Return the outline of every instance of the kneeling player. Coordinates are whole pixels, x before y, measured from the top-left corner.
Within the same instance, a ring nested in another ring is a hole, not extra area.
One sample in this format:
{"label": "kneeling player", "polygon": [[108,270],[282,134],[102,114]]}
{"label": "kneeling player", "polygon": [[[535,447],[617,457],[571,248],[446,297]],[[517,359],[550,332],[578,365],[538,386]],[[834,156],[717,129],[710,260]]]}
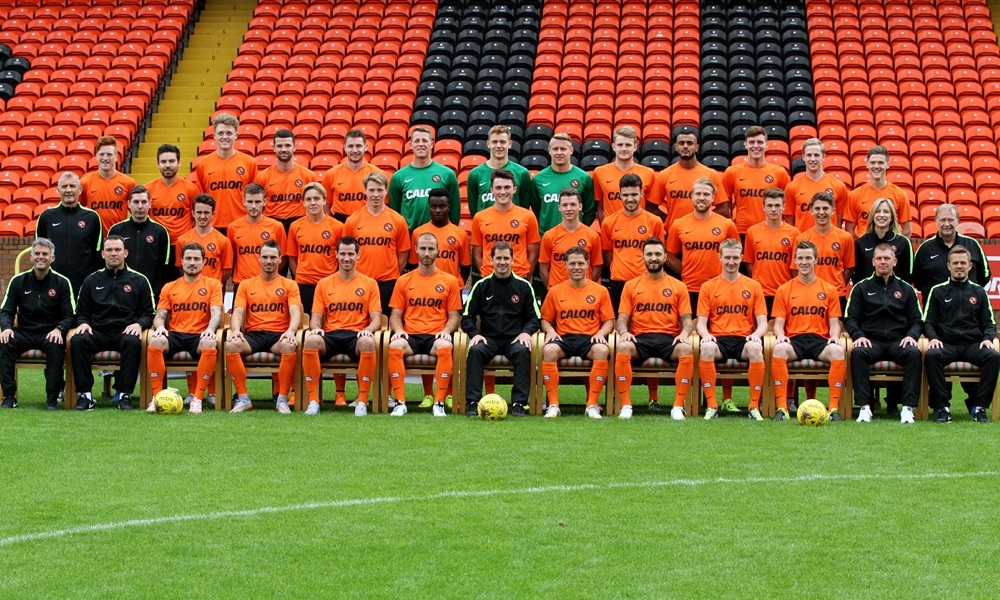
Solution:
{"label": "kneeling player", "polygon": [[593,361],[589,381],[586,413],[589,418],[601,419],[598,400],[607,379],[609,351],[607,336],[613,331],[614,315],[609,292],[605,287],[588,279],[590,263],[587,251],[581,247],[572,247],[565,252],[564,265],[570,278],[549,289],[541,311],[541,329],[545,335],[541,368],[548,399],[545,417],[554,418],[561,414],[559,406],[559,374],[558,361],[567,357],[581,357]]}
{"label": "kneeling player", "polygon": [[615,363],[617,389],[622,403],[620,418],[627,419],[633,415],[630,394],[633,360],[640,364],[650,358],[670,359],[678,362],[675,385],[675,400],[670,416],[675,420],[684,420],[684,399],[688,394],[694,372],[693,354],[689,336],[693,328],[689,293],[684,283],[664,273],[665,245],[659,238],[650,238],[643,244],[643,259],[648,273],[628,281],[623,289],[616,327],[619,335]]}
{"label": "kneeling player", "polygon": [[[717,379],[715,361],[731,359],[750,362],[748,376],[750,384],[749,417],[754,420],[763,420],[759,410],[765,371],[762,338],[767,329],[767,312],[762,286],[756,281],[739,273],[743,247],[737,239],[727,239],[720,243],[720,258],[723,269],[722,274],[702,284],[697,311],[697,330],[701,338],[699,372],[708,406],[705,419],[716,418],[718,411],[715,387]],[[731,405],[730,412],[736,411],[730,399],[723,403]]]}
{"label": "kneeling player", "polygon": [[192,414],[201,413],[206,390],[213,379],[217,360],[217,330],[220,324],[223,307],[223,295],[221,283],[215,278],[202,276],[205,260],[205,248],[196,242],[184,245],[181,258],[183,277],[167,283],[161,291],[148,345],[147,358],[151,388],[151,396],[147,411],[155,411],[153,398],[163,389],[166,378],[165,359],[183,350],[199,358],[196,383],[189,409]]}
{"label": "kneeling player", "polygon": [[814,243],[800,240],[796,245],[794,258],[798,273],[797,277],[779,287],[775,297],[773,316],[776,341],[773,353],[772,368],[775,392],[778,408],[772,420],[780,421],[788,418],[787,389],[788,373],[787,362],[805,359],[830,362],[828,381],[830,392],[830,420],[843,421],[838,410],[846,373],[845,349],[840,345],[841,329],[841,310],[837,288],[816,276],[814,269],[819,254]]}

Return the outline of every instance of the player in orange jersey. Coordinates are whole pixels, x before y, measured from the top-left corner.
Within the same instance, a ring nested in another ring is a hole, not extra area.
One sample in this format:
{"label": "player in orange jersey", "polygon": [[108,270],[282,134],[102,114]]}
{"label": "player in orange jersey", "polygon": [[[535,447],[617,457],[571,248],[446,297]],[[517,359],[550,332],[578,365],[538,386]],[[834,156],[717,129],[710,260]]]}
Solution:
{"label": "player in orange jersey", "polygon": [[739,238],[734,222],[712,211],[712,203],[716,193],[715,185],[707,177],[695,181],[691,195],[694,206],[694,212],[674,221],[667,236],[667,245],[666,266],[676,273],[680,273],[691,295],[692,306],[697,306],[698,296],[702,283],[720,274],[722,267],[718,260],[719,245],[723,240]]}
{"label": "player in orange jersey", "polygon": [[903,236],[910,238],[912,215],[909,197],[902,189],[887,180],[886,175],[888,168],[888,151],[884,146],[876,145],[868,149],[866,164],[869,171],[869,178],[868,182],[851,191],[848,196],[848,202],[843,212],[844,230],[858,237],[866,231],[870,208],[877,199],[885,197],[892,199],[896,211]]}
{"label": "player in orange jersey", "polygon": [[852,236],[832,223],[835,207],[833,197],[823,191],[814,195],[810,203],[810,209],[816,224],[802,233],[796,241],[806,240],[814,244],[818,250],[818,259],[813,269],[816,276],[833,285],[837,291],[842,311],[846,304],[847,284],[851,277],[855,263],[855,244]]}
{"label": "player in orange jersey", "polygon": [[303,187],[302,202],[305,207],[306,215],[293,222],[290,228],[287,243],[288,264],[299,287],[305,312],[310,312],[316,285],[320,279],[336,271],[337,265],[335,252],[336,242],[342,235],[342,224],[325,213],[326,201],[326,191],[319,182],[310,182]]}
{"label": "player in orange jersey", "polygon": [[548,400],[545,418],[555,418],[561,415],[559,404],[559,361],[568,357],[586,358],[592,361],[587,396],[586,415],[594,420],[602,418],[598,401],[607,379],[609,354],[608,335],[613,331],[615,317],[608,290],[588,277],[591,271],[588,251],[582,247],[572,247],[565,252],[565,266],[569,274],[569,279],[550,288],[542,307],[541,316],[541,329],[545,336],[541,369]]}
{"label": "player in orange jersey", "polygon": [[764,190],[773,187],[784,189],[791,180],[785,168],[766,162],[765,158],[767,142],[767,135],[763,127],[755,125],[747,129],[744,142],[748,154],[745,162],[728,167],[723,176],[723,183],[731,201],[733,219],[741,235],[751,226],[764,220],[762,200]]}
{"label": "player in orange jersey", "polygon": [[406,222],[402,215],[386,205],[388,182],[382,173],[373,173],[366,177],[365,184],[367,203],[365,208],[350,216],[344,224],[343,235],[357,239],[363,250],[357,262],[359,272],[375,279],[378,283],[382,305],[382,314],[388,314],[390,301],[396,281],[405,269],[411,244]]}
{"label": "player in orange jersey", "polygon": [[247,392],[246,372],[243,357],[259,352],[269,352],[280,355],[276,409],[281,414],[290,414],[288,400],[297,366],[297,332],[301,325],[302,313],[301,300],[297,283],[280,275],[281,247],[276,240],[266,240],[259,249],[260,275],[245,280],[238,288],[225,345],[227,371],[237,391],[237,401],[231,413],[241,413],[252,409],[252,404]]}
{"label": "player in orange jersey", "polygon": [[351,129],[344,136],[344,161],[328,170],[322,178],[322,183],[327,192],[329,214],[340,222],[345,222],[347,218],[365,206],[367,202],[364,181],[367,176],[373,173],[384,173],[378,168],[365,160],[368,147],[366,134],[361,129]]}
{"label": "player in orange jersey", "polygon": [[275,134],[273,140],[276,163],[258,174],[254,181],[264,187],[266,194],[265,215],[281,222],[287,234],[292,223],[306,214],[302,199],[305,186],[310,183],[317,182],[318,178],[314,172],[295,162],[294,156],[295,146],[294,134],[289,129],[280,129]]}
{"label": "player in orange jersey", "polygon": [[806,171],[793,179],[785,188],[786,201],[784,212],[784,220],[802,232],[815,224],[809,209],[809,204],[813,196],[819,192],[826,192],[834,197],[837,212],[833,220],[834,225],[840,226],[843,210],[847,203],[849,189],[840,179],[824,172],[823,164],[826,154],[826,146],[817,138],[809,138],[802,143],[802,150]]}
{"label": "player in orange jersey", "polygon": [[430,190],[428,197],[428,205],[431,216],[431,221],[415,229],[412,235],[411,250],[408,261],[412,266],[420,263],[416,252],[417,238],[428,232],[436,238],[438,250],[437,268],[458,278],[463,287],[468,279],[471,268],[471,254],[468,233],[459,226],[449,222],[450,198],[445,188],[435,188]]}
{"label": "player in orange jersey", "polygon": [[113,136],[103,136],[98,139],[95,145],[98,170],[84,175],[80,180],[81,185],[80,204],[98,213],[103,227],[103,235],[107,236],[111,226],[128,218],[127,201],[129,192],[136,183],[134,179],[117,170],[118,144]]}
{"label": "player in orange jersey", "polygon": [[679,160],[655,175],[649,201],[651,206],[658,206],[659,213],[664,216],[664,228],[668,231],[673,221],[692,212],[694,207],[691,197],[694,181],[700,178],[708,178],[716,185],[716,195],[713,201],[713,210],[726,217],[730,217],[730,201],[723,185],[722,178],[719,172],[701,163],[697,157],[699,146],[697,134],[693,131],[686,131],[675,136],[674,148]]}
{"label": "player in orange jersey", "polygon": [[215,152],[200,159],[195,168],[195,175],[201,191],[211,194],[217,203],[218,223],[220,230],[246,213],[242,203],[245,188],[256,179],[257,169],[254,158],[235,149],[234,145],[238,135],[239,122],[232,114],[220,113],[213,120],[213,135],[217,145]]}
{"label": "player in orange jersey", "polygon": [[280,222],[263,215],[265,207],[265,189],[258,184],[252,183],[247,185],[243,193],[245,216],[229,223],[227,227],[227,235],[234,253],[233,283],[238,286],[242,281],[260,274],[259,250],[262,244],[272,240],[277,242],[280,248],[284,248],[286,241],[285,231]]}
{"label": "player in orange jersey", "polygon": [[595,281],[599,280],[601,267],[604,263],[599,233],[592,228],[583,225],[579,218],[582,204],[579,192],[574,188],[565,188],[560,192],[559,209],[563,217],[560,224],[546,232],[542,238],[539,265],[539,276],[548,289],[570,279],[565,262],[567,250],[575,247],[586,249],[588,257],[594,256],[594,260],[590,267],[589,277]]}
{"label": "player in orange jersey", "polygon": [[497,169],[491,174],[492,190],[494,198],[494,205],[477,213],[473,220],[471,241],[473,259],[484,279],[494,271],[491,261],[486,259],[492,255],[491,249],[499,240],[510,244],[514,252],[513,272],[518,276],[530,280],[538,260],[540,240],[538,221],[531,211],[513,204],[513,197],[517,189],[515,185],[515,175],[506,169]]}
{"label": "player in orange jersey", "polygon": [[[194,197],[192,207],[192,214],[194,218],[194,227],[180,237],[175,244],[175,255],[180,259],[184,246],[190,243],[198,243],[205,248],[203,275],[217,279],[224,284],[232,276],[233,266],[233,254],[232,245],[228,238],[212,226],[215,213],[215,200],[208,194],[201,193]],[[177,267],[183,266],[179,261]]]}
{"label": "player in orange jersey", "polygon": [[613,306],[617,311],[625,283],[634,278],[645,274],[647,269],[644,263],[643,247],[646,240],[654,237],[662,239],[665,233],[662,220],[651,213],[641,208],[643,196],[642,189],[642,180],[634,174],[626,174],[619,183],[623,209],[601,222],[602,250],[605,264],[610,264],[610,281],[608,286]]}
{"label": "player in orange jersey", "polygon": [[838,410],[846,373],[845,351],[840,340],[842,328],[840,320],[842,313],[836,288],[816,275],[815,268],[819,254],[816,245],[806,240],[800,240],[795,247],[795,262],[798,273],[797,277],[779,287],[774,304],[774,332],[776,340],[771,366],[778,409],[772,419],[778,421],[786,420],[789,414],[786,388],[789,376],[787,362],[797,360],[817,360],[831,363],[828,381],[830,392],[830,418],[834,421],[843,421]]}
{"label": "player in orange jersey", "polygon": [[346,235],[337,242],[338,271],[318,282],[311,313],[310,329],[305,338],[303,350],[303,368],[309,403],[305,414],[314,415],[320,413],[319,388],[322,376],[321,360],[335,354],[346,354],[358,361],[358,396],[354,416],[362,417],[367,415],[367,406],[370,389],[375,376],[376,360],[376,345],[374,334],[381,327],[382,317],[378,285],[374,279],[360,273],[357,268],[359,257],[363,254],[362,247],[357,239]]}
{"label": "player in orange jersey", "polygon": [[446,417],[445,405],[453,368],[452,337],[460,325],[462,308],[461,287],[459,280],[450,274],[438,269],[436,263],[438,256],[437,238],[432,233],[425,233],[415,240],[419,266],[401,277],[394,291],[390,304],[392,312],[389,318],[389,327],[392,332],[389,348],[389,375],[395,401],[391,416],[403,416],[407,413],[405,393],[405,357],[416,354],[436,356],[436,392],[433,398],[432,413],[433,417]]}
{"label": "player in orange jersey", "polygon": [[161,292],[147,348],[147,362],[151,386],[150,397],[147,412],[155,411],[153,400],[159,392],[163,390],[166,377],[165,359],[179,352],[186,352],[192,356],[199,356],[196,384],[189,405],[192,415],[202,412],[202,400],[214,376],[217,360],[217,330],[221,323],[223,304],[223,289],[219,280],[202,275],[206,249],[198,243],[190,243],[181,250],[183,277],[166,284]]}
{"label": "player in orange jersey", "polygon": [[[199,192],[197,184],[179,176],[180,150],[173,144],[163,144],[157,150],[157,165],[161,176],[145,184],[150,195],[151,203],[149,217],[164,226],[175,244],[177,252],[171,251],[171,265],[181,266],[181,258],[179,252],[183,245],[176,245],[176,241],[192,230],[192,215],[193,199]],[[170,274],[165,273],[165,281],[176,279],[180,272],[172,268]]]}
{"label": "player in orange jersey", "polygon": [[769,316],[773,306],[774,295],[780,285],[792,279],[793,275],[791,267],[793,263],[792,249],[794,242],[801,233],[798,229],[782,220],[785,203],[785,192],[778,188],[769,188],[764,191],[763,202],[766,217],[764,221],[748,228],[745,241],[744,258],[748,274],[762,286]]}
{"label": "player in orange jersey", "polygon": [[[762,339],[768,328],[768,317],[761,284],[739,273],[743,247],[737,239],[727,239],[720,243],[719,255],[723,273],[702,285],[698,303],[696,328],[700,338],[699,373],[708,406],[704,419],[714,419],[718,412],[715,388],[717,379],[715,361],[732,359],[749,362],[750,403],[748,409],[750,419],[758,421],[763,420],[759,410],[765,375]],[[728,412],[739,412],[732,400],[725,400],[722,407]]]}
{"label": "player in orange jersey", "polygon": [[[650,238],[643,243],[643,257],[647,272],[627,282],[623,289],[616,327],[619,338],[615,360],[616,384],[622,403],[620,418],[629,419],[632,415],[630,392],[632,377],[632,362],[642,363],[651,358],[678,360],[675,397],[671,415],[674,420],[684,420],[684,399],[688,394],[694,373],[693,353],[689,337],[694,328],[688,291],[684,283],[664,273],[665,249],[663,242],[656,238]],[[650,410],[657,413],[660,409],[659,404],[650,401]]]}
{"label": "player in orange jersey", "polygon": [[[620,195],[620,181],[623,176],[630,173],[638,175],[642,181],[643,197],[650,199],[654,176],[654,170],[638,163],[633,159],[638,147],[638,135],[632,126],[623,126],[615,130],[612,141],[616,159],[612,162],[595,168],[592,174],[595,198],[597,203],[597,219],[602,222],[607,217],[621,210],[623,206]],[[654,211],[659,208],[651,204],[649,210]]]}

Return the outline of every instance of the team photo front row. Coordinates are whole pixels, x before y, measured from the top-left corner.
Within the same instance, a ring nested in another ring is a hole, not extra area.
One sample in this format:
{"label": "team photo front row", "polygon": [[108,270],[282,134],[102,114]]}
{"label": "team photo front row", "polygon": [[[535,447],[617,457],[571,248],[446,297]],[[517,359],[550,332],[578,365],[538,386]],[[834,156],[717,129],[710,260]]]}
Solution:
{"label": "team photo front row", "polygon": [[[46,238],[35,239],[30,250],[31,269],[10,279],[0,313],[0,379],[4,409],[18,407],[17,365],[32,363],[45,368],[46,409],[55,410],[64,394],[67,409],[94,410],[94,368],[116,370],[114,402],[120,410],[132,410],[134,398],[153,411],[153,398],[166,387],[168,370],[189,371],[189,412],[198,414],[206,403],[238,413],[254,408],[247,387],[248,371],[273,375],[276,411],[290,414],[294,405],[315,416],[322,406],[321,385],[325,373],[356,373],[356,416],[364,416],[371,410],[407,414],[406,373],[435,377],[424,403],[436,418],[454,411],[476,416],[484,385],[491,389],[497,374],[511,373],[510,414],[560,417],[560,380],[571,377],[584,379],[587,417],[601,419],[603,413],[632,418],[631,389],[634,377],[674,380],[675,393],[669,416],[678,421],[703,412],[707,420],[735,410],[733,403],[718,404],[716,385],[744,379],[749,386],[749,419],[788,420],[793,381],[827,379],[831,421],[844,420],[857,405],[859,422],[872,421],[873,385],[895,389],[902,424],[932,414],[937,423],[951,422],[951,375],[968,381],[966,406],[973,421],[989,423],[1000,365],[993,312],[985,289],[970,280],[971,251],[957,244],[947,252],[948,280],[930,289],[922,309],[915,289],[894,274],[897,250],[885,242],[873,248],[871,276],[854,285],[843,308],[843,292],[817,275],[818,249],[811,240],[796,241],[791,259],[795,275],[767,298],[760,283],[740,272],[745,250],[734,234],[711,246],[722,273],[699,284],[696,291],[666,271],[676,251],[656,236],[640,244],[644,272],[610,289],[593,280],[593,259],[585,247],[575,246],[564,251],[565,280],[550,287],[540,308],[531,282],[515,273],[517,258],[514,246],[501,240],[483,247],[492,271],[474,284],[463,305],[461,280],[437,267],[438,239],[431,233],[415,236],[416,268],[387,283],[359,273],[357,266],[364,251],[358,239],[345,235],[335,244],[336,271],[310,286],[307,312],[298,283],[281,275],[283,257],[280,243],[266,240],[259,249],[260,274],[237,284],[231,316],[224,313],[222,283],[204,274],[206,250],[200,243],[184,244],[179,259],[182,276],[164,285],[155,304],[151,282],[124,264],[128,253],[124,238],[110,234],[102,243],[103,268],[84,278],[76,298],[70,280],[52,269],[56,247]],[[658,400],[650,400],[649,411],[660,411]]]}

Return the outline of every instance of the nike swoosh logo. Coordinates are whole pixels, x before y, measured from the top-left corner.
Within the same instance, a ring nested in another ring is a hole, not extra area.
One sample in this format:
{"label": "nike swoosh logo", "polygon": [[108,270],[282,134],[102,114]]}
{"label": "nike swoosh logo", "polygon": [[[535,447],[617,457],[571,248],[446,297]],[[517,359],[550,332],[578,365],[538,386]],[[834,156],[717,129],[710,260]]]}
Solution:
{"label": "nike swoosh logo", "polygon": [[615,229],[614,230],[615,234],[616,233],[622,230],[620,229],[622,228],[617,228]]}
{"label": "nike swoosh logo", "polygon": [[412,291],[416,289],[415,287],[410,287],[409,286],[408,291]]}
{"label": "nike swoosh logo", "polygon": [[105,289],[105,286],[97,286],[96,288],[97,290],[101,290]]}
{"label": "nike swoosh logo", "polygon": [[31,293],[31,291],[29,290],[27,291],[25,291],[24,294],[27,295]]}
{"label": "nike swoosh logo", "polygon": [[540,187],[548,187],[551,183],[551,182],[540,183]]}
{"label": "nike swoosh logo", "polygon": [[404,183],[407,184],[412,182],[414,180],[411,178],[407,179],[404,179]]}
{"label": "nike swoosh logo", "polygon": [[715,295],[714,298],[716,298],[716,299],[720,297],[721,297],[721,293],[720,295]]}
{"label": "nike swoosh logo", "polygon": [[951,299],[944,299],[945,303],[949,303],[953,300]]}
{"label": "nike swoosh logo", "polygon": [[871,292],[866,294],[869,296],[876,295],[876,292]]}
{"label": "nike swoosh logo", "polygon": [[131,238],[129,237],[123,237],[122,239],[125,241],[129,240]]}
{"label": "nike swoosh logo", "polygon": [[868,248],[867,246],[864,250],[866,251],[864,252],[869,252],[873,250],[874,248],[875,247]]}
{"label": "nike swoosh logo", "polygon": [[53,223],[52,226],[55,227],[62,225],[61,221],[60,223]]}
{"label": "nike swoosh logo", "polygon": [[935,255],[931,255],[930,258],[932,260],[938,257],[941,254],[937,254]]}
{"label": "nike swoosh logo", "polygon": [[792,296],[791,299],[794,300],[798,298],[798,296]]}
{"label": "nike swoosh logo", "polygon": [[493,296],[490,296],[486,297],[486,299],[487,301],[492,300]]}
{"label": "nike swoosh logo", "polygon": [[256,292],[250,292],[250,295],[256,295]]}
{"label": "nike swoosh logo", "polygon": [[561,303],[566,301],[566,299],[561,299],[560,302]]}

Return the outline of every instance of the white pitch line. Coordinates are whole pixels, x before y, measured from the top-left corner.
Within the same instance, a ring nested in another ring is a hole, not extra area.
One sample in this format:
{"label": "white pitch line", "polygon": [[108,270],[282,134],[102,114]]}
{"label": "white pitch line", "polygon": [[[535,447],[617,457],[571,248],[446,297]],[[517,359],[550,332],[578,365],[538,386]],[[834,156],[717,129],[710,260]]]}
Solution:
{"label": "white pitch line", "polygon": [[717,484],[721,485],[826,481],[907,480],[950,479],[990,477],[1000,476],[1000,471],[977,471],[964,473],[886,474],[836,474],[832,475],[814,474],[791,477],[759,477],[737,478],[683,479],[637,482],[615,482],[603,484],[558,485],[507,489],[479,490],[460,490],[432,493],[419,496],[399,496],[364,498],[299,504],[293,505],[140,519],[21,534],[0,539],[0,547],[10,546],[21,543],[71,535],[186,521],[211,520],[295,511],[411,502],[444,499],[566,492],[683,486],[693,487]]}

